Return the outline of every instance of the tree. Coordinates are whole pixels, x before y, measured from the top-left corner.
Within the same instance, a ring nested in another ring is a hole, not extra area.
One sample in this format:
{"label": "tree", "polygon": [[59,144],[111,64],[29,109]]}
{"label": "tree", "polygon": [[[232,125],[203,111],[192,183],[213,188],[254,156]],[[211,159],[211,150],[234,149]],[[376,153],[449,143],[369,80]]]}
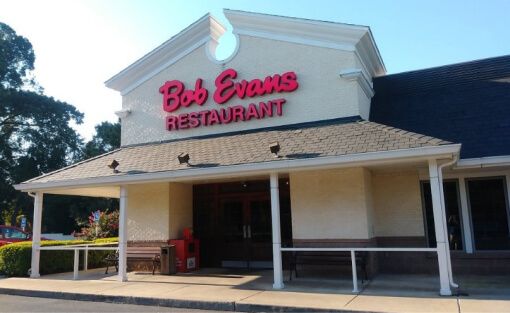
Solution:
{"label": "tree", "polygon": [[81,157],[82,150],[82,140],[76,131],[71,127],[71,123],[82,124],[83,114],[70,104],[56,100],[44,94],[42,88],[36,83],[32,73],[34,67],[35,55],[29,40],[16,34],[14,30],[4,23],[0,23],[0,210],[11,210],[15,208],[21,208],[24,214],[31,215],[32,200],[25,194],[15,191],[11,185],[65,166]]}
{"label": "tree", "polygon": [[[96,133],[91,141],[84,145],[80,135],[71,127],[71,123],[82,124],[83,114],[70,104],[56,100],[44,94],[42,87],[37,84],[32,73],[34,68],[35,54],[28,39],[16,34],[12,28],[0,22],[0,224],[14,221],[16,215],[23,214],[31,220],[33,212],[33,200],[24,193],[14,190],[12,185],[52,171],[89,157],[110,151],[120,146],[120,124],[105,122],[96,126]],[[74,230],[79,230],[76,221],[84,221],[92,211],[98,208],[113,210],[118,209],[118,199],[113,199],[55,195],[46,194],[44,200],[43,231],[60,232],[69,233]]]}
{"label": "tree", "polygon": [[109,152],[115,149],[120,147],[121,126],[119,122],[115,123],[111,123],[106,121],[100,124],[95,126],[96,133],[93,137],[91,141],[87,142],[83,150],[83,158],[86,159]]}
{"label": "tree", "polygon": [[18,89],[23,86],[36,86],[35,81],[29,77],[31,77],[31,72],[34,68],[35,55],[30,42],[25,38],[16,34],[14,30],[7,25],[0,22],[0,83],[3,88],[7,89],[11,88]]}

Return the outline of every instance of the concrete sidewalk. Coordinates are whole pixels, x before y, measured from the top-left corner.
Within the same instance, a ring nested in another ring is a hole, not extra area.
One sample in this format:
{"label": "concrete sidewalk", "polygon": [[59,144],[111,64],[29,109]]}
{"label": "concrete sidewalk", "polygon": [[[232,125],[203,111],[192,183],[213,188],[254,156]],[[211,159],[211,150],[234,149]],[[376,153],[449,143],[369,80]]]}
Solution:
{"label": "concrete sidewalk", "polygon": [[169,276],[153,275],[142,273],[129,273],[127,283],[117,283],[115,275],[104,275],[102,269],[80,272],[81,278],[76,281],[71,280],[72,273],[46,275],[39,279],[19,278],[8,278],[0,279],[0,293],[30,296],[79,300],[112,302],[230,311],[290,311],[383,312],[510,312],[510,277],[469,277],[459,278],[463,292],[470,296],[441,297],[437,295],[438,282],[436,277],[413,275],[380,275],[364,286],[363,290],[356,295],[351,292],[352,287],[350,279],[300,278],[285,282],[287,288],[277,291],[271,288],[272,271],[266,271],[233,273],[222,269],[209,269],[190,274],[184,274]]}

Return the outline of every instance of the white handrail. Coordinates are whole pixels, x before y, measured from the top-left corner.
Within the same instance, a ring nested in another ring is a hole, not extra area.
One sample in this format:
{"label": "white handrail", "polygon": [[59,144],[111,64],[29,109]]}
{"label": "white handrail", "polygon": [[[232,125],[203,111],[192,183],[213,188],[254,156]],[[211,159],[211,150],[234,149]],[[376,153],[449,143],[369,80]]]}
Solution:
{"label": "white handrail", "polygon": [[323,248],[283,248],[279,249],[283,252],[286,251],[318,251],[329,252],[336,251],[340,252],[357,251],[365,251],[386,252],[437,252],[437,248],[400,248],[390,247],[386,248],[382,247],[370,247],[348,248],[343,248],[325,247]]}
{"label": "white handrail", "polygon": [[[77,280],[79,275],[79,252],[84,250],[84,270],[87,271],[88,269],[88,251],[94,250],[101,251],[114,251],[118,249],[118,242],[113,242],[109,243],[100,243],[84,244],[57,246],[43,246],[38,248],[38,250],[53,251],[74,251],[73,276],[73,280]],[[109,247],[105,247],[105,245],[111,245]],[[117,246],[111,246],[112,245],[117,245]]]}
{"label": "white handrail", "polygon": [[353,293],[358,293],[359,291],[357,277],[357,271],[355,253],[356,251],[361,252],[361,251],[384,252],[438,252],[437,248],[404,247],[401,248],[397,247],[324,247],[320,248],[306,247],[301,248],[280,248],[281,252],[323,252],[350,252],[351,256],[352,275],[353,287]]}
{"label": "white handrail", "polygon": [[40,247],[39,250],[64,250],[62,251],[69,250],[73,251],[76,250],[81,250],[79,251],[86,250],[116,250],[119,248],[117,247],[66,247],[52,246],[49,246],[45,247]]}
{"label": "white handrail", "polygon": [[[107,243],[90,243],[82,244],[64,245],[58,245],[54,246],[48,245],[51,247],[84,247],[105,246],[114,245],[118,245],[118,242],[109,242]],[[46,245],[45,247],[47,247]],[[51,244],[51,241],[50,242]]]}

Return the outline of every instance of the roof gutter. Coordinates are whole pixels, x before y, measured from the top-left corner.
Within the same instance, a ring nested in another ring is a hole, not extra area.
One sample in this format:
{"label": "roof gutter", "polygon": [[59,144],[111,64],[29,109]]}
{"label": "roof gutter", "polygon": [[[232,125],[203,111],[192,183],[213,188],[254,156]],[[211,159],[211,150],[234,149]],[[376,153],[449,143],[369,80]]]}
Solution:
{"label": "roof gutter", "polygon": [[503,166],[510,166],[510,155],[505,156],[500,156],[482,157],[478,158],[460,159],[454,167],[454,169],[462,169],[483,168]]}
{"label": "roof gutter", "polygon": [[273,172],[287,172],[304,170],[377,165],[424,160],[432,158],[439,159],[451,158],[460,152],[461,144],[453,144],[449,145],[434,146],[397,150],[363,153],[307,159],[292,159],[236,165],[205,168],[188,168],[181,170],[165,171],[141,174],[123,175],[115,175],[103,177],[89,178],[41,183],[33,182],[14,185],[15,190],[30,191],[68,188],[91,187],[109,185],[118,185],[142,183],[168,181],[187,181],[199,179],[207,179],[233,177],[239,177],[248,175],[267,174]]}

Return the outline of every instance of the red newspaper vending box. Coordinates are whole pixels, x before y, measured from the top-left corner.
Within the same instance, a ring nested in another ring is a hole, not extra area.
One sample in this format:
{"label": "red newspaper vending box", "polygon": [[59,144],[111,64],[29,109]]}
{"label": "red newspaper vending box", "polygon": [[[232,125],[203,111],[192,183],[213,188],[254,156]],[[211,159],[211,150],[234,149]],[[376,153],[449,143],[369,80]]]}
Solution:
{"label": "red newspaper vending box", "polygon": [[169,244],[175,245],[176,255],[176,264],[177,272],[187,272],[197,270],[199,269],[199,239],[193,239],[189,234],[189,232],[185,232],[185,239],[173,239],[169,240]]}

